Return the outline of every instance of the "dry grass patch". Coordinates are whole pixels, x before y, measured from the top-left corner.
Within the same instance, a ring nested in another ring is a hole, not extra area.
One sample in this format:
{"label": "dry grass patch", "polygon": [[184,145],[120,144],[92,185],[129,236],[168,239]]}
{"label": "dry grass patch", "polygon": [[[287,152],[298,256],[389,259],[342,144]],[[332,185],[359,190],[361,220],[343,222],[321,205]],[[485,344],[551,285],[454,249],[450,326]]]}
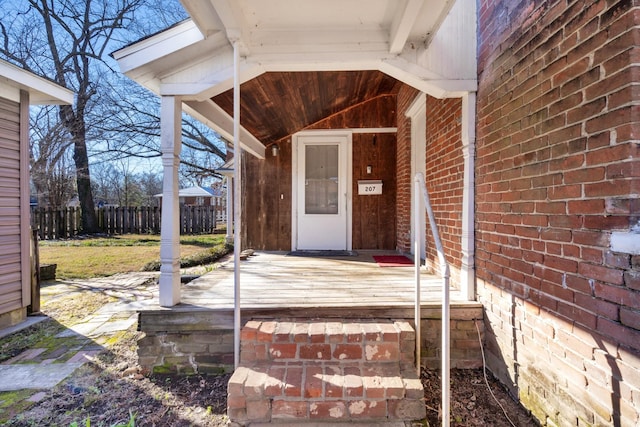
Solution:
{"label": "dry grass patch", "polygon": [[[142,271],[145,266],[159,260],[160,248],[160,236],[150,235],[125,235],[124,236],[94,237],[56,241],[41,241],[39,245],[40,259],[41,264],[57,264],[56,277],[61,278],[91,278],[108,276],[119,273]],[[209,253],[214,249],[219,252],[225,252],[225,235],[204,235],[200,236],[181,236],[180,253],[182,259],[192,259],[202,253]]]}

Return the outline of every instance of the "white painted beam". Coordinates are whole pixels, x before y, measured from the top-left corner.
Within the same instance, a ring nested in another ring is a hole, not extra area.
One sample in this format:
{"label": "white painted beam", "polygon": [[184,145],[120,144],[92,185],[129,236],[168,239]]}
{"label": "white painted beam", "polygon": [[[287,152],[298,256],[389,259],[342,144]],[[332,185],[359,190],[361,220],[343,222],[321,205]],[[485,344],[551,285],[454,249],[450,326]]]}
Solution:
{"label": "white painted beam", "polygon": [[[170,80],[166,80],[161,83],[159,87],[160,94],[169,95],[179,95],[188,100],[204,101],[233,88],[233,66],[231,65],[208,73],[197,70],[186,71],[172,75]],[[243,83],[257,77],[266,71],[259,63],[241,60],[240,68],[240,82]],[[193,76],[200,76],[204,74],[204,78],[193,78]],[[198,68],[208,66],[205,64],[199,64]]]}
{"label": "white painted beam", "polygon": [[440,99],[444,98],[459,97],[468,92],[473,92],[477,91],[477,80],[473,79],[454,79],[448,80],[432,72],[402,58],[395,58],[381,61],[378,66],[379,71],[383,72],[415,88],[432,96]]}
{"label": "white painted beam", "polygon": [[[29,101],[31,105],[72,104],[74,100],[74,92],[44,78],[4,61],[0,60],[0,89],[3,89],[3,97],[18,102],[21,100],[20,90],[26,90],[29,94]],[[9,96],[5,95],[4,90],[6,86],[8,92],[15,92]]]}
{"label": "white painted beam", "polygon": [[420,10],[424,4],[424,0],[406,0],[404,7],[400,7],[397,15],[395,16],[390,29],[389,40],[389,52],[393,54],[398,54],[402,51],[406,43],[411,30],[414,26]]}
{"label": "white painted beam", "polygon": [[[233,118],[229,115],[216,104],[210,100],[205,101],[187,101],[183,103],[186,112],[213,129],[226,139],[230,141],[234,140],[233,125]],[[243,149],[260,159],[265,159],[265,146],[253,135],[243,127],[240,127],[240,142]]]}
{"label": "white painted beam", "polygon": [[121,72],[128,73],[136,69],[144,66],[159,59],[170,55],[186,47],[204,40],[204,36],[192,20],[188,20],[153,36],[114,52],[113,57],[118,62]]}
{"label": "white painted beam", "polygon": [[224,29],[224,27],[213,6],[209,1],[193,0],[180,0],[184,8],[203,34],[207,36],[212,33]]}
{"label": "white painted beam", "polygon": [[234,44],[239,48],[239,56],[245,56],[249,55],[249,33],[247,24],[244,17],[240,2],[236,0],[211,0],[211,3],[225,28],[229,40],[234,40]]}

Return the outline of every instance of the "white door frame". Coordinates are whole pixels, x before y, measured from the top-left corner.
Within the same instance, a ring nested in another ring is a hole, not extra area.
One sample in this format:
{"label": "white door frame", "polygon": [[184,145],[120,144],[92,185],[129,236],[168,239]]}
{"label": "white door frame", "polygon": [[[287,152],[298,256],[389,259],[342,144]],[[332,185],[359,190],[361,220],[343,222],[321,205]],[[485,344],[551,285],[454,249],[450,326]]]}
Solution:
{"label": "white door frame", "polygon": [[[412,183],[417,172],[423,173],[426,181],[426,93],[420,93],[414,100],[411,105],[407,110],[405,116],[411,118],[411,204],[411,213],[415,207],[413,206],[415,187]],[[420,233],[420,257],[426,260],[426,216],[424,200],[420,198],[420,217],[421,230],[414,230],[414,220],[410,221],[411,225],[411,242],[414,242],[414,237],[416,232]],[[411,245],[411,251],[415,250]]]}
{"label": "white door frame", "polygon": [[291,247],[294,251],[298,249],[298,176],[299,145],[300,138],[311,137],[323,138],[328,137],[338,137],[346,139],[346,150],[347,154],[346,163],[346,194],[343,196],[346,197],[346,234],[347,251],[352,249],[352,132],[348,130],[310,130],[296,133],[292,138],[292,222]]}

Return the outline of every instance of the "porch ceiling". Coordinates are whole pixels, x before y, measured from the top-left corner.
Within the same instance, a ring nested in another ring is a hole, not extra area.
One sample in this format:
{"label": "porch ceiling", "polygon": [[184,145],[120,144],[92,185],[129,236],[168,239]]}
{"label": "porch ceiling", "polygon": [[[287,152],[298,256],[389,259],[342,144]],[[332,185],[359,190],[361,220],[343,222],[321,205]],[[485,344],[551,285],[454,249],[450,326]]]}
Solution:
{"label": "porch ceiling", "polygon": [[[397,80],[378,71],[363,71],[313,72],[271,72],[263,74],[241,85],[241,125],[266,145],[304,129],[325,118],[375,97],[394,93],[398,87]],[[211,99],[228,114],[233,115],[233,91],[229,90]]]}
{"label": "porch ceiling", "polygon": [[[383,93],[395,78],[435,97],[457,97],[477,89],[476,54],[476,1],[462,0],[181,0],[191,19],[158,34],[113,53],[123,73],[160,95],[182,97],[184,110],[231,140],[233,123],[230,113],[230,90],[233,86],[233,44],[240,49],[240,78],[245,94],[240,141],[248,151],[259,157],[264,157],[264,145],[276,138],[306,126],[335,111],[368,96]],[[338,72],[359,71],[349,76],[356,78],[344,91],[345,96],[354,96],[354,100],[329,99],[330,95],[320,92],[342,87],[348,79]],[[293,106],[306,108],[297,122],[281,113],[291,110]],[[265,123],[273,124],[273,130],[264,134]],[[376,81],[363,85],[370,76]]]}

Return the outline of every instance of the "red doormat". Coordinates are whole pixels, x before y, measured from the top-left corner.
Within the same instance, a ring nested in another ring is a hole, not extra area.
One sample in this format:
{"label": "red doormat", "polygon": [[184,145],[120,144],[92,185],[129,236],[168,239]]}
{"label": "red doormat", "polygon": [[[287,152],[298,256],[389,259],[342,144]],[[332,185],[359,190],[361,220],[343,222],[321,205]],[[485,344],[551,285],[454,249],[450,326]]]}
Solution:
{"label": "red doormat", "polygon": [[413,265],[413,261],[407,257],[403,255],[378,255],[373,257],[375,262],[381,267],[405,267]]}

